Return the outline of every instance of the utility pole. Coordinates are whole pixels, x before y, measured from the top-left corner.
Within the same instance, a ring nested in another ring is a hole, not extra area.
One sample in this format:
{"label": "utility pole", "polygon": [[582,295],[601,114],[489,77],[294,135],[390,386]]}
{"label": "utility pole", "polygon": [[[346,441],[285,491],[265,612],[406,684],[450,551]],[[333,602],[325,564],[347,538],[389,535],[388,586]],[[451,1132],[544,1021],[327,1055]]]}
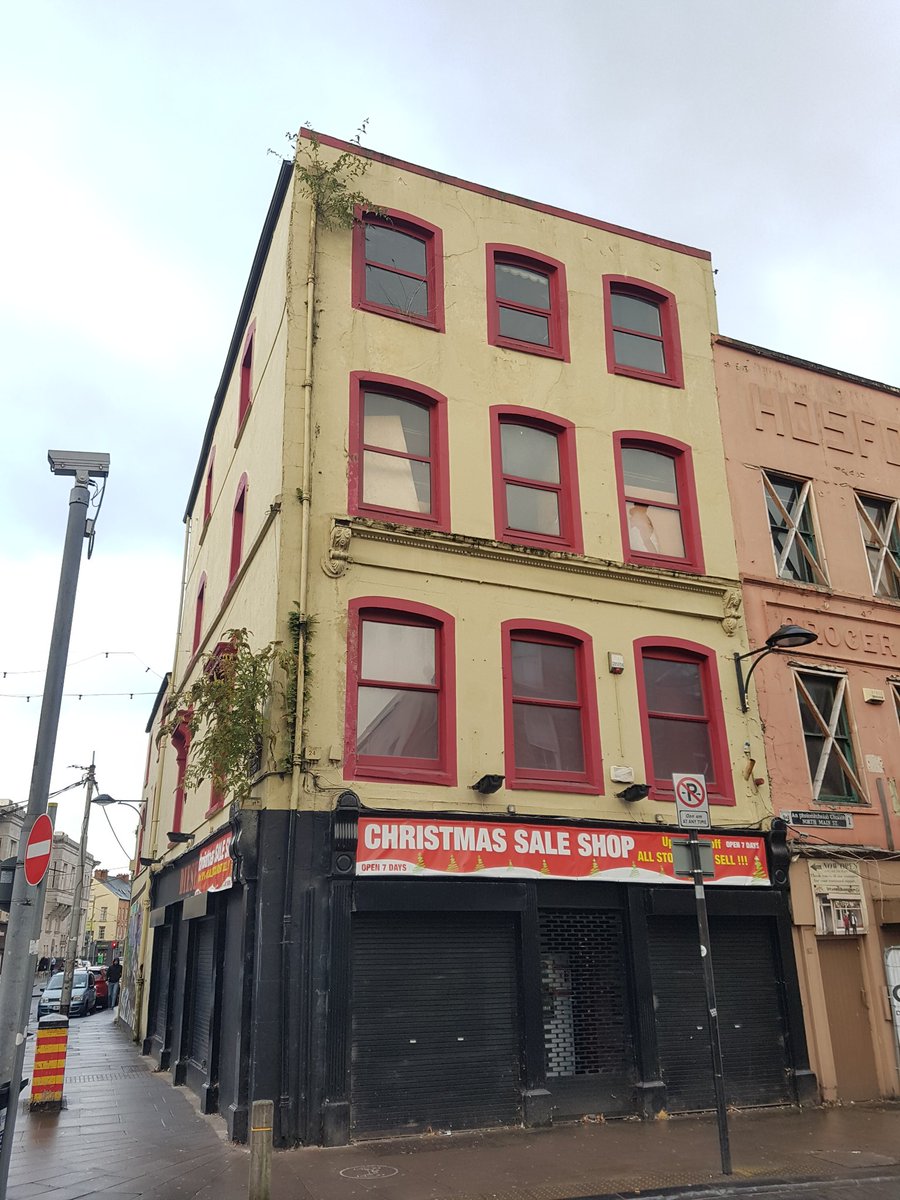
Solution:
{"label": "utility pole", "polygon": [[78,862],[69,925],[63,984],[60,1001],[60,1014],[68,1017],[71,1000],[82,904],[88,830],[93,793],[96,787],[95,768],[95,753],[92,753],[92,761],[85,774],[85,804],[79,845]]}
{"label": "utility pole", "polygon": [[[24,849],[35,820],[46,811],[54,756],[83,542],[94,529],[87,516],[90,500],[89,479],[107,477],[109,469],[109,455],[101,453],[49,451],[48,457],[52,473],[76,477],[69,498],[69,510],[59,583],[27,808],[19,844],[9,917],[4,966],[0,976],[0,1081],[10,1080],[10,1099],[17,1107],[21,1077],[18,1050],[26,1037],[37,950],[34,917],[38,890],[27,883],[24,871]],[[8,1156],[0,1158],[0,1196],[6,1196]]]}

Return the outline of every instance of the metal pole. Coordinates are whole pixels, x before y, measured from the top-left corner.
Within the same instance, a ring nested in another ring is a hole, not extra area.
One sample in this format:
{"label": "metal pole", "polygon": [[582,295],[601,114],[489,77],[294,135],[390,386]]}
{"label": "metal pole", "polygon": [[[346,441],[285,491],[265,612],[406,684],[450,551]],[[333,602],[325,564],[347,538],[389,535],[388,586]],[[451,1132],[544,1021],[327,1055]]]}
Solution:
{"label": "metal pole", "polygon": [[[85,534],[89,495],[86,479],[77,479],[70,493],[68,519],[56,608],[49,653],[28,803],[19,845],[8,926],[4,967],[0,975],[0,1082],[10,1077],[13,1092],[20,1082],[12,1077],[17,1037],[22,1033],[19,1018],[26,989],[30,991],[32,980],[29,971],[30,944],[33,934],[34,889],[26,881],[23,868],[24,848],[36,818],[46,810],[61,704],[81,555]],[[5,1192],[5,1180],[0,1176],[0,1196]]]}
{"label": "metal pole", "polygon": [[717,1119],[722,1171],[724,1175],[732,1174],[723,1062],[719,1029],[705,890],[697,829],[689,829],[689,843],[693,875],[702,967],[708,1014],[708,1023],[715,1090]]}
{"label": "metal pole", "polygon": [[[19,1028],[26,1032],[17,1042],[11,1078],[9,1100],[0,1148],[0,1197],[5,1197],[16,1122],[19,1107],[20,1085],[22,1079],[26,1046],[27,1028],[30,1018],[33,989],[30,985],[23,994],[23,1009],[20,1015]],[[36,900],[33,906],[33,940],[34,952],[28,957],[33,972],[38,958],[40,937],[45,897],[49,873],[48,869],[38,887]],[[51,801],[48,806],[48,813],[51,823],[55,827],[57,804]]]}
{"label": "metal pole", "polygon": [[72,907],[69,923],[63,985],[60,1000],[60,1015],[68,1016],[71,1000],[81,912],[88,830],[93,792],[96,786],[95,775],[95,753],[92,753],[92,761],[86,772],[85,781],[85,803],[79,848],[76,880],[74,886]]}

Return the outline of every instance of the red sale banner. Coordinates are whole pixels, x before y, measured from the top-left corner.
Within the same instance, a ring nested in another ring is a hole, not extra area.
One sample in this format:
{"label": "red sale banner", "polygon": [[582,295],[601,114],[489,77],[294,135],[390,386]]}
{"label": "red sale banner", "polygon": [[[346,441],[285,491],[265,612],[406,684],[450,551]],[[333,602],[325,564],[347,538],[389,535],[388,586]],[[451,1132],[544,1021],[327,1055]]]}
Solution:
{"label": "red sale banner", "polygon": [[[680,836],[642,829],[605,829],[382,817],[363,817],[359,819],[356,875],[401,875],[511,878],[587,879],[639,883],[691,883],[673,873],[672,839]],[[763,837],[710,834],[716,878],[706,880],[707,885],[769,885]]]}
{"label": "red sale banner", "polygon": [[202,849],[197,858],[180,872],[180,895],[187,896],[225,890],[232,886],[234,862],[230,854],[233,833],[229,830]]}

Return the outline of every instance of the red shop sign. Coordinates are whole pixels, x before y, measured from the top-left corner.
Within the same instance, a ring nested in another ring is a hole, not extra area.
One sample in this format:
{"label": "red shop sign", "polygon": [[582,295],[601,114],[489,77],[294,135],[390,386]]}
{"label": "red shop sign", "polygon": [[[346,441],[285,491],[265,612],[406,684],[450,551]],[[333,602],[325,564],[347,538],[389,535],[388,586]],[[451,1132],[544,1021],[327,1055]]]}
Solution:
{"label": "red shop sign", "polygon": [[[356,875],[475,876],[485,878],[525,878],[580,879],[651,884],[691,884],[673,873],[672,834],[632,828],[602,829],[581,827],[450,821],[386,817],[359,818]],[[764,838],[710,833],[716,874],[707,884],[769,886]]]}
{"label": "red shop sign", "polygon": [[232,886],[234,862],[230,853],[233,834],[230,830],[202,848],[194,861],[181,869],[180,876],[180,895],[185,896],[225,890]]}

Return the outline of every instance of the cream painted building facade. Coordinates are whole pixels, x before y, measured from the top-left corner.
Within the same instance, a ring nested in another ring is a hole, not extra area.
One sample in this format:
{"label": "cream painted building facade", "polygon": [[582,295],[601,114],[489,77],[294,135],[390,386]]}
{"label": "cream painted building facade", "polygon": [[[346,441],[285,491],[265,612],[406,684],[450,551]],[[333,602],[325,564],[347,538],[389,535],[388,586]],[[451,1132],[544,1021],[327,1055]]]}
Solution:
{"label": "cream painted building facade", "polygon": [[[171,685],[154,707],[137,878],[135,1038],[243,1139],[254,1095],[281,1095],[276,1140],[335,1143],[382,1134],[708,1107],[712,1096],[703,1012],[690,888],[672,874],[673,773],[702,773],[711,799],[716,877],[709,887],[731,1101],[737,1104],[789,1102],[811,1093],[785,894],[771,885],[767,831],[771,810],[758,718],[740,710],[732,656],[748,651],[713,372],[714,294],[709,254],[325,139],[300,138],[301,156],[363,155],[366,205],[351,228],[328,229],[289,163],[282,168],[236,325],[189,497],[180,626]],[[274,688],[271,746],[264,744],[249,802],[230,807],[209,785],[185,789],[191,722],[178,723],[179,693],[242,626],[257,645],[298,642],[296,694],[304,698],[295,730]]]}

